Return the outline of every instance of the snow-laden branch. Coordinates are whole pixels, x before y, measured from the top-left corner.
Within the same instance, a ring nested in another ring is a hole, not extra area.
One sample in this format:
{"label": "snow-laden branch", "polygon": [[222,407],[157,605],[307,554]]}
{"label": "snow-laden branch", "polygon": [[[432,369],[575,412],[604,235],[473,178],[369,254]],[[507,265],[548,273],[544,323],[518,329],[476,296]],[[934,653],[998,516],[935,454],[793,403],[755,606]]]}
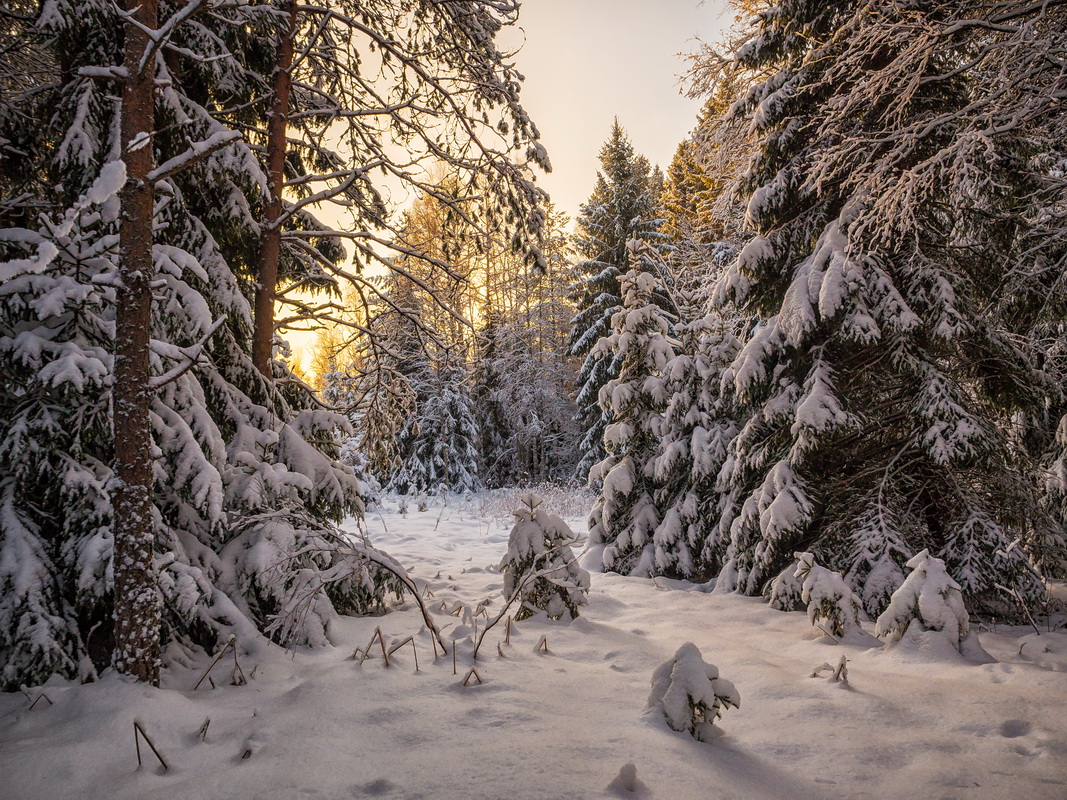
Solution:
{"label": "snow-laden branch", "polygon": [[183,153],[170,159],[150,172],[147,177],[149,181],[157,183],[175,175],[211,155],[215,152],[242,138],[242,134],[237,131],[227,129],[218,131],[203,141],[194,143]]}
{"label": "snow-laden branch", "polygon": [[149,383],[150,389],[155,391],[173,382],[198,365],[206,344],[225,321],[225,317],[219,317],[211,326],[201,339],[196,343],[188,347],[182,347],[176,348],[186,362],[177,365],[163,374],[152,378]]}

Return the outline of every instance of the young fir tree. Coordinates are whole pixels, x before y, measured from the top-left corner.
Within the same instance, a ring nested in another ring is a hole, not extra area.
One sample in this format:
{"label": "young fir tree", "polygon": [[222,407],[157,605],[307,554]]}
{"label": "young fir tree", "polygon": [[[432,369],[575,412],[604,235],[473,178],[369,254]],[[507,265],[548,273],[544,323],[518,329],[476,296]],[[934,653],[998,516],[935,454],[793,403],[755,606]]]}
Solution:
{"label": "young fir tree", "polygon": [[445,491],[460,492],[474,491],[481,486],[478,470],[478,431],[464,366],[445,355],[429,370],[413,380],[414,404],[398,436],[399,464],[385,488],[402,494],[425,494]]}
{"label": "young fir tree", "polygon": [[627,243],[632,239],[653,243],[661,243],[657,205],[659,193],[648,160],[636,152],[616,118],[609,137],[599,153],[601,165],[593,192],[581,209],[577,222],[576,248],[582,260],[574,266],[575,281],[573,292],[577,308],[569,339],[569,354],[584,359],[578,377],[578,420],[582,428],[581,459],[575,473],[576,478],[584,480],[591,468],[605,457],[603,438],[608,419],[599,402],[601,388],[619,374],[619,364],[612,354],[597,347],[597,342],[611,334],[612,317],[622,307],[620,277],[629,267]]}
{"label": "young fir tree", "polygon": [[816,563],[812,553],[796,553],[797,565],[793,578],[801,582],[800,600],[807,608],[808,617],[812,624],[819,627],[835,638],[845,638],[851,634],[862,633],[860,622],[861,605],[858,599],[846,583],[841,575]]}
{"label": "young fir tree", "polygon": [[1027,186],[1041,182],[1040,163],[1029,159],[1028,126],[1013,121],[1047,119],[1055,113],[1010,72],[1014,58],[1040,86],[1064,80],[1039,54],[1063,34],[1062,9],[1015,2],[987,7],[954,1],[921,8],[859,3],[786,3],[761,13],[755,32],[735,55],[739,68],[765,74],[734,107],[734,120],[755,137],[756,154],[740,184],[748,199],[747,220],[756,232],[719,285],[715,299],[757,319],[731,371],[732,387],[745,418],[724,484],[732,499],[723,520],[731,526],[730,572],[742,592],[757,593],[788,561],[793,550],[819,548],[858,588],[876,571],[881,581],[875,607],[899,575],[903,554],[928,547],[947,562],[973,608],[989,608],[1008,599],[998,586],[1013,587],[1031,602],[1043,592],[1023,548],[1009,546],[1035,529],[1032,469],[1004,432],[1011,412],[1041,405],[1044,381],[996,309],[999,295],[1043,244],[1028,239],[1029,217],[1040,216]]}
{"label": "young fir tree", "polygon": [[[676,325],[677,351],[664,370],[668,403],[663,417],[662,438],[654,463],[654,473],[658,486],[657,502],[664,515],[654,534],[656,573],[679,578],[708,578],[717,574],[722,565],[729,533],[719,529],[723,497],[717,490],[718,477],[730,453],[730,446],[738,430],[727,399],[720,393],[720,375],[737,353],[737,340],[716,317],[709,316]],[[692,311],[692,305],[678,302],[682,314]]]}
{"label": "young fir tree", "polygon": [[544,499],[531,493],[521,497],[522,506],[513,512],[516,521],[509,535],[508,551],[498,567],[503,574],[505,599],[511,601],[518,593],[521,604],[515,616],[517,620],[526,619],[543,610],[550,619],[558,620],[567,614],[573,619],[579,617],[579,606],[586,604],[590,583],[589,573],[578,565],[571,547],[578,540],[565,522],[557,515],[548,513],[543,507]]}
{"label": "young fir tree", "polygon": [[967,640],[970,634],[969,617],[964,604],[961,588],[948,574],[944,561],[931,556],[927,550],[923,550],[906,563],[911,572],[893,595],[889,604],[876,621],[876,635],[892,643],[899,640],[911,630],[940,632],[958,651],[974,650],[968,646]]}
{"label": "young fir tree", "polygon": [[646,712],[661,713],[672,730],[688,733],[699,741],[709,741],[719,735],[713,723],[721,718],[724,707],[740,708],[740,695],[733,683],[720,677],[717,666],[705,662],[699,649],[690,641],[681,646],[672,658],[657,668],[652,677],[650,694],[646,706]]}
{"label": "young fir tree", "polygon": [[[654,463],[662,434],[662,415],[668,400],[664,372],[674,353],[663,311],[652,301],[656,280],[650,272],[632,269],[622,278],[623,308],[613,316],[613,335],[602,340],[596,349],[618,361],[620,374],[601,389],[600,402],[609,422],[603,437],[608,456],[591,470],[590,480],[603,486],[589,519],[590,543],[605,545],[602,558],[604,568],[624,574],[648,576],[656,571],[655,531],[664,517],[656,499],[659,487],[655,478]],[[639,242],[633,241],[629,250],[634,264],[646,255],[641,253]]]}
{"label": "young fir tree", "polygon": [[[123,59],[123,18],[112,2],[46,2],[31,34],[53,65],[48,81],[6,98],[8,128],[42,127],[31,164],[9,173],[9,160],[25,161],[25,154],[4,153],[0,173],[22,181],[20,200],[4,204],[0,221],[0,419],[0,588],[0,649],[4,687],[41,681],[54,672],[87,678],[110,662],[117,621],[141,631],[143,648],[115,653],[114,662],[147,681],[158,675],[158,643],[175,637],[209,646],[232,631],[245,642],[267,629],[282,639],[324,644],[332,615],[379,604],[384,577],[372,565],[338,555],[333,523],[362,509],[357,477],[335,460],[337,417],[319,409],[297,383],[270,384],[252,365],[250,287],[243,281],[245,225],[254,227],[266,180],[254,151],[219,120],[225,107],[261,93],[262,83],[250,68],[274,21],[267,7],[235,6],[169,29],[145,61],[152,88],[138,103],[156,135],[129,137],[114,99]],[[116,279],[133,263],[124,226],[135,221],[147,224],[151,302],[142,333],[148,337],[146,374],[139,377],[151,439],[141,455],[149,466],[147,554],[126,558],[138,570],[143,608],[130,605],[118,586],[119,527],[116,494],[129,459],[116,446],[134,404],[125,401],[113,376],[130,349],[115,333],[124,299]],[[146,167],[130,159],[130,152],[149,152],[150,211],[134,213],[125,179]],[[160,3],[158,23],[183,13],[183,3]],[[4,134],[7,141],[29,141],[30,133]]]}

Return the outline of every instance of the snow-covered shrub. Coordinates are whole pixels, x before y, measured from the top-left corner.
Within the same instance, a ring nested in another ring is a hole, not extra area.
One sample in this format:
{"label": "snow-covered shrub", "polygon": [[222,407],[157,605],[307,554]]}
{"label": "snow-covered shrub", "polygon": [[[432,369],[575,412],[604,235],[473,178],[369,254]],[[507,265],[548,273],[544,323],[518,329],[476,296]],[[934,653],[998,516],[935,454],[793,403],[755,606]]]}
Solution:
{"label": "snow-covered shrub", "polygon": [[813,625],[826,624],[823,630],[837,638],[842,638],[853,632],[862,631],[860,623],[861,604],[840,574],[816,564],[812,553],[795,553],[798,563],[794,577],[802,582],[801,599],[806,606],[809,619]]}
{"label": "snow-covered shrub", "polygon": [[783,611],[796,611],[804,608],[806,602],[802,599],[803,591],[803,582],[797,575],[799,562],[795,560],[785,569],[768,585],[767,594],[768,601],[771,607]]}
{"label": "snow-covered shrub", "polygon": [[723,706],[739,707],[740,699],[738,691],[730,681],[720,678],[718,668],[705,662],[699,649],[689,641],[680,647],[673,657],[655,670],[652,679],[652,688],[645,711],[662,712],[672,730],[687,732],[700,741],[708,741],[718,735],[712,724],[721,717]]}
{"label": "snow-covered shrub", "polygon": [[508,551],[500,565],[504,578],[504,595],[509,602],[518,592],[521,606],[516,614],[516,620],[528,619],[540,610],[546,611],[549,619],[559,619],[566,613],[573,619],[579,615],[578,607],[586,603],[590,582],[589,573],[578,565],[570,547],[578,539],[561,518],[543,510],[544,500],[537,495],[527,494],[521,498],[523,506],[513,511],[516,521],[509,536]]}
{"label": "snow-covered shrub", "polygon": [[964,605],[961,588],[948,573],[944,561],[931,556],[928,550],[923,550],[906,563],[912,571],[892,597],[888,608],[877,618],[875,635],[890,642],[898,641],[915,624],[921,625],[921,630],[942,632],[957,650],[961,650],[969,635],[969,617]]}

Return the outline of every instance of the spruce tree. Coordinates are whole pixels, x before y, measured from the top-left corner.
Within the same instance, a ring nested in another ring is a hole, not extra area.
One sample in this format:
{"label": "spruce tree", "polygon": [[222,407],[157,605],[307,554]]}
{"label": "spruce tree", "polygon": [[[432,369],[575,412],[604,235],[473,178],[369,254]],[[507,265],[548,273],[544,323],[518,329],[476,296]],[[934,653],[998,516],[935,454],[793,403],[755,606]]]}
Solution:
{"label": "spruce tree", "polygon": [[657,212],[658,189],[648,160],[635,152],[631,142],[616,119],[599,155],[601,165],[593,192],[581,209],[577,222],[577,251],[582,260],[575,265],[574,296],[577,308],[569,339],[569,354],[583,359],[578,378],[578,420],[582,428],[581,459],[575,473],[578,480],[584,480],[591,467],[605,457],[603,435],[609,420],[599,403],[600,389],[619,374],[619,365],[612,354],[597,348],[597,342],[611,334],[613,315],[622,307],[620,277],[629,267],[626,244],[632,239],[654,243],[663,242],[658,230],[660,222]]}
{"label": "spruce tree", "polygon": [[1026,234],[1041,211],[1030,204],[1045,175],[1031,135],[1057,114],[1012,71],[1021,67],[1036,86],[1062,92],[1063,75],[1040,55],[1063,38],[1063,9],[1015,2],[979,8],[962,1],[921,8],[869,3],[786,3],[761,13],[755,34],[735,53],[738,66],[764,75],[734,107],[734,120],[756,138],[756,152],[740,184],[748,199],[747,220],[755,232],[717,288],[716,301],[757,319],[728,375],[744,416],[724,485],[731,499],[723,520],[731,526],[729,571],[741,591],[755,594],[786,565],[795,549],[815,551],[846,575],[857,590],[877,573],[878,591],[864,598],[872,612],[884,603],[909,554],[926,548],[944,560],[971,607],[987,609],[1013,602],[1002,586],[1033,602],[1043,589],[1026,555],[1037,508],[1032,466],[1006,432],[1011,413],[1040,407],[1048,385],[997,307],[1017,268],[1047,247]]}
{"label": "spruce tree", "polygon": [[385,488],[399,493],[411,495],[445,492],[470,492],[482,487],[478,469],[478,431],[465,370],[461,363],[445,354],[436,364],[415,376],[412,383],[415,401],[398,436],[399,464]]}
{"label": "spruce tree", "polygon": [[[611,354],[619,363],[619,376],[606,383],[600,394],[601,407],[610,421],[604,433],[604,443],[609,455],[591,470],[590,480],[603,485],[589,520],[590,544],[604,545],[602,560],[604,568],[624,574],[648,576],[656,571],[654,533],[664,517],[657,503],[658,486],[655,478],[654,461],[662,434],[662,414],[668,399],[664,372],[674,353],[665,316],[653,300],[656,278],[647,271],[632,269],[622,279],[624,306],[613,316],[613,333],[598,344],[598,350]],[[631,243],[631,257],[634,264],[640,260],[639,242]]]}
{"label": "spruce tree", "polygon": [[[322,411],[296,381],[269,382],[251,365],[251,287],[243,281],[247,238],[265,182],[255,151],[219,119],[238,98],[256,97],[262,87],[252,70],[260,34],[271,29],[269,7],[227,6],[187,24],[173,24],[145,59],[155,90],[147,102],[156,136],[129,135],[113,97],[123,79],[123,18],[113,3],[56,1],[45,4],[32,35],[55,68],[48,82],[5,97],[10,141],[34,141],[33,163],[8,172],[26,154],[3,151],[0,172],[23,182],[20,196],[0,209],[0,438],[0,503],[0,648],[4,687],[42,680],[54,672],[86,679],[111,662],[148,681],[155,680],[155,643],[176,639],[207,646],[232,632],[245,644],[264,630],[282,640],[324,644],[333,614],[379,606],[383,578],[375,566],[339,555],[335,522],[362,509],[358,478],[336,461],[335,415]],[[121,495],[130,456],[118,450],[120,427],[144,421],[152,438],[139,455],[149,469],[147,550],[126,560],[141,573],[139,596],[163,617],[135,616],[131,624],[143,642],[124,648],[117,628],[130,608],[119,581]],[[135,264],[122,238],[133,220],[147,224],[150,262],[141,266],[152,292],[142,335],[147,335],[147,373],[135,377],[148,409],[126,405],[114,376],[130,346],[115,334],[123,300],[119,278]],[[125,182],[134,167],[122,162],[133,151],[152,155],[145,183],[153,193],[148,217],[134,215]],[[160,23],[184,12],[182,3],[161,2]],[[23,130],[30,124],[44,128],[39,139]],[[48,107],[43,126],[29,115]]]}
{"label": "spruce tree", "polygon": [[[677,351],[664,370],[666,393],[669,398],[664,414],[662,439],[654,463],[658,504],[664,515],[654,534],[656,573],[679,578],[711,578],[721,569],[729,533],[719,527],[724,496],[718,491],[719,474],[728,459],[732,442],[738,431],[729,401],[720,392],[720,375],[737,354],[737,340],[720,318],[707,316],[676,325]],[[678,303],[687,312],[693,311],[690,304]]]}

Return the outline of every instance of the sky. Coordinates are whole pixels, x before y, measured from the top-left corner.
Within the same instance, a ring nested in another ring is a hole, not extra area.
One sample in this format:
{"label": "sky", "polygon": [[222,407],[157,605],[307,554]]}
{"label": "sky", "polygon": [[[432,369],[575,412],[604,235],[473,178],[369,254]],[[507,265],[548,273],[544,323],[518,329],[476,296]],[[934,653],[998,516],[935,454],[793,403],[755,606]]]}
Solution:
{"label": "sky", "polygon": [[[548,191],[556,207],[574,219],[593,188],[599,163],[598,153],[616,116],[631,138],[637,151],[665,170],[678,144],[694,126],[701,101],[683,96],[681,75],[687,70],[683,55],[698,49],[697,39],[715,43],[733,20],[733,12],[725,9],[725,0],[523,0],[517,29],[506,29],[498,40],[502,49],[513,50],[521,46],[514,59],[526,79],[521,95],[522,103],[538,127],[554,167],[550,174],[538,174],[537,182]],[[307,369],[317,334],[289,330],[285,333],[299,362]]]}
{"label": "sky", "polygon": [[[694,125],[701,101],[682,96],[680,77],[687,68],[682,55],[698,48],[697,38],[716,43],[722,30],[732,24],[732,11],[724,10],[725,0],[523,0],[518,26],[525,32],[525,44],[514,59],[526,78],[521,97],[523,104],[538,127],[553,164],[553,172],[537,180],[549,192],[557,208],[573,218],[593,188],[598,166],[597,154],[616,115],[638,152],[666,169],[677,146]],[[501,39],[510,45],[516,31]]]}

